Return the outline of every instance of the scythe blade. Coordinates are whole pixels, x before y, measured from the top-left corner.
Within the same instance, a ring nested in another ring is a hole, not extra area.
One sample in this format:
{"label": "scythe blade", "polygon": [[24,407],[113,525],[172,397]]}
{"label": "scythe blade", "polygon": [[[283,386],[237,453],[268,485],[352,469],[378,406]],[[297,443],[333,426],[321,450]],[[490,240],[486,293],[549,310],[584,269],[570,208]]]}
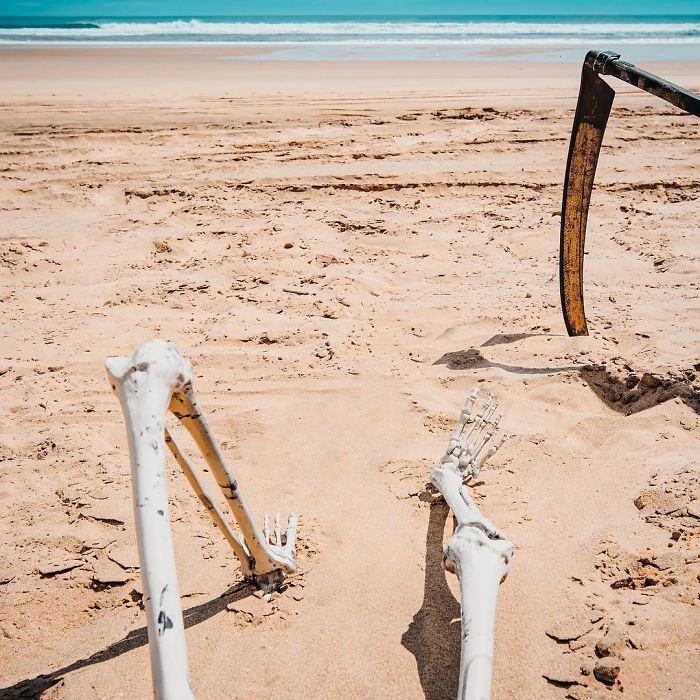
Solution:
{"label": "scythe blade", "polygon": [[588,212],[597,163],[607,122],[614,98],[615,92],[597,73],[592,66],[594,60],[601,56],[598,52],[590,52],[587,56],[582,69],[581,83],[568,156],[563,195],[560,243],[560,295],[566,328],[570,336],[588,335],[583,298],[583,267],[585,236]]}

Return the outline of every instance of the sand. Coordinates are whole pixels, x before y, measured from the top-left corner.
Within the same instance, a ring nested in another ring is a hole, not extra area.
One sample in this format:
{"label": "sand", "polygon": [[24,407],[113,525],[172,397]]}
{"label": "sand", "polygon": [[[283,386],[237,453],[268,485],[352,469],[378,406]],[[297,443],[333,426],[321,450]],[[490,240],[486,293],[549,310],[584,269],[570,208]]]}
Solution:
{"label": "sand", "polygon": [[[220,59],[221,49],[0,51],[0,312],[0,507],[0,697],[149,698],[151,686],[131,504],[129,462],[122,416],[105,378],[103,361],[155,336],[173,340],[193,363],[201,400],[256,513],[294,509],[300,513],[299,574],[270,606],[251,595],[227,546],[170,460],[170,497],[193,686],[199,698],[454,698],[459,660],[459,608],[454,577],[441,571],[441,550],[452,523],[445,508],[426,488],[430,468],[441,456],[466,394],[476,385],[499,396],[512,438],[484,469],[474,490],[481,508],[517,544],[512,570],[499,594],[493,698],[697,698],[700,694],[699,639],[700,487],[697,470],[700,394],[698,287],[698,122],[650,96],[623,87],[606,135],[589,222],[585,293],[591,337],[568,339],[561,318],[557,272],[561,185],[580,72],[576,63],[326,63]],[[660,63],[648,66],[692,88],[700,89],[700,65]],[[613,691],[593,676],[597,649],[621,667]]]}

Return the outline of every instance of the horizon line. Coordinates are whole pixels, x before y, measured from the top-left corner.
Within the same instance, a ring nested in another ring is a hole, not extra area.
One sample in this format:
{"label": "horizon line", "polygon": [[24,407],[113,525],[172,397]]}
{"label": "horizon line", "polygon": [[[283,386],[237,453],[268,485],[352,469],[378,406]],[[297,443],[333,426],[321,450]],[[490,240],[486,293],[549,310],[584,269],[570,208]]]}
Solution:
{"label": "horizon line", "polygon": [[420,18],[424,17],[445,18],[529,17],[584,18],[598,17],[615,18],[648,17],[695,17],[700,18],[700,12],[669,12],[615,13],[600,12],[582,13],[572,13],[566,12],[553,14],[549,12],[506,12],[495,14],[477,12],[466,14],[459,14],[439,13],[435,14],[410,12],[405,14],[385,13],[371,13],[353,14],[334,12],[306,14],[287,14],[279,12],[267,12],[259,14],[248,13],[204,15],[184,13],[174,15],[152,14],[122,14],[118,15],[88,14],[30,15],[0,14],[0,19],[31,19],[35,20],[48,19],[123,19],[127,18],[174,19],[188,18],[196,19],[240,18],[263,17],[286,17],[300,19],[304,18],[337,17],[358,19],[371,18]]}
{"label": "horizon line", "polygon": [[464,13],[433,13],[421,12],[399,13],[343,13],[335,11],[324,13],[288,13],[276,12],[254,13],[245,12],[239,13],[196,14],[192,13],[166,14],[151,13],[139,14],[90,14],[86,13],[78,14],[35,14],[31,15],[17,14],[0,14],[0,18],[25,18],[29,19],[50,18],[67,18],[102,17],[107,19],[125,17],[157,17],[161,18],[182,17],[220,18],[243,17],[351,17],[359,18],[370,17],[564,17],[649,17],[654,16],[677,17],[700,17],[700,12],[658,12],[626,13],[600,12],[580,13],[564,12],[560,13],[542,12],[517,12],[489,13],[480,12]]}

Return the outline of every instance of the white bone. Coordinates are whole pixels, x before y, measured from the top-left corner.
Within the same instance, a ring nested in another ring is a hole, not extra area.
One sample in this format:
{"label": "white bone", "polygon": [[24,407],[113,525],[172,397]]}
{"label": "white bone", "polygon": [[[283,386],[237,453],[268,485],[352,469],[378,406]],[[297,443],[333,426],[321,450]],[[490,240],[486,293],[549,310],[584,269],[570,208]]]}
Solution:
{"label": "white bone", "polygon": [[[147,618],[154,691],[159,700],[188,700],[194,697],[190,688],[183,620],[180,604],[172,540],[169,522],[165,459],[166,442],[197,495],[221,530],[241,563],[243,574],[252,578],[268,595],[297,567],[293,559],[297,530],[297,516],[290,512],[283,542],[279,512],[275,517],[275,545],[269,541],[269,517],[265,516],[265,525],[262,534],[255,524],[242,493],[199,408],[193,391],[191,366],[171,343],[155,340],[142,345],[131,358],[117,357],[106,360],[106,368],[113,388],[120,400],[125,418],[131,461],[133,495],[137,536]],[[164,422],[168,408],[180,419],[197,443],[220,486],[242,531],[243,541],[233,530],[187,459],[165,428]]]}
{"label": "white bone", "polygon": [[458,576],[460,584],[462,619],[462,635],[458,700],[485,700],[490,696],[496,602],[499,585],[507,575],[515,546],[479,511],[463,481],[467,477],[478,474],[481,467],[500,447],[508,436],[504,435],[479,459],[480,454],[491,439],[500,421],[500,415],[493,419],[498,406],[495,397],[489,397],[482,411],[472,418],[472,411],[478,392],[478,388],[470,394],[439,466],[432,470],[431,482],[439,490],[454,514],[457,526],[447,545],[444,554],[445,568]]}
{"label": "white bone", "polygon": [[239,526],[253,561],[253,573],[261,586],[276,585],[279,581],[279,571],[284,575],[296,572],[296,564],[283,547],[271,544],[255,523],[245,498],[232,471],[214,438],[207,421],[200,409],[190,380],[172,394],[170,409],[181,422],[191,435],[209,466],[222,491]]}
{"label": "white bone", "polygon": [[214,521],[232,548],[241,565],[242,572],[245,577],[252,577],[252,560],[245,544],[230,527],[224,515],[213,498],[209,495],[204,484],[194,470],[188,459],[180,449],[169,431],[165,428],[165,442],[181,468],[200,501],[210,513]]}
{"label": "white bone", "polygon": [[187,700],[194,697],[190,687],[184,629],[170,528],[165,467],[164,420],[173,391],[191,379],[191,371],[172,345],[153,341],[141,346],[131,358],[109,358],[105,364],[113,387],[120,400],[126,424],[131,460],[133,500],[149,640],[153,684],[156,698],[166,700]]}

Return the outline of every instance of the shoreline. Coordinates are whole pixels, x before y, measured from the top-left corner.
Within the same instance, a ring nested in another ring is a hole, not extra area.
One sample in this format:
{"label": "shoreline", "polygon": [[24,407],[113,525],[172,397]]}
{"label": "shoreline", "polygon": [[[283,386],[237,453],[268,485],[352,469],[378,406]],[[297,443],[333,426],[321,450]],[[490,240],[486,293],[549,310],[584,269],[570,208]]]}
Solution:
{"label": "shoreline", "polygon": [[700,42],[640,42],[625,39],[611,42],[559,41],[535,43],[506,43],[490,42],[467,44],[455,42],[323,42],[276,41],[244,42],[208,41],[93,41],[0,41],[0,57],[8,52],[57,51],[102,51],[106,50],[133,51],[180,51],[227,52],[223,59],[246,60],[261,59],[279,62],[293,61],[356,62],[409,62],[413,61],[466,63],[516,60],[529,63],[579,62],[588,50],[613,48],[633,62],[681,62],[700,63]]}
{"label": "shoreline", "polygon": [[[117,98],[143,98],[156,99],[218,97],[244,97],[249,95],[292,94],[382,98],[389,94],[408,97],[416,91],[442,101],[466,100],[471,104],[492,100],[504,105],[526,99],[534,105],[555,103],[573,108],[578,90],[584,49],[571,61],[519,61],[502,49],[480,60],[463,61],[437,60],[386,60],[358,61],[346,55],[333,61],[298,57],[281,59],[271,48],[189,46],[178,48],[157,46],[149,47],[0,47],[0,87],[3,97],[0,101],[9,107],[17,100],[30,102],[51,100],[86,99],[99,104]],[[633,56],[624,53],[622,57],[691,90],[700,91],[700,61],[655,60],[633,61]],[[654,100],[631,87],[621,84],[616,87],[616,102]]]}

